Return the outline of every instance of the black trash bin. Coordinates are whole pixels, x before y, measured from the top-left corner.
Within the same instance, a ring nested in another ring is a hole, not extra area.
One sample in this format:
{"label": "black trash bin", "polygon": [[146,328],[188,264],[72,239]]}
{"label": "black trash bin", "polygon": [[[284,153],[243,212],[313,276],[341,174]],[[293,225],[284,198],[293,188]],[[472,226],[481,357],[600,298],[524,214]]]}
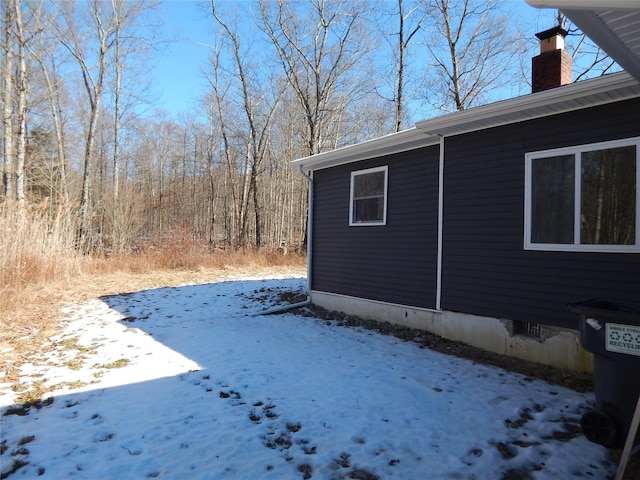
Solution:
{"label": "black trash bin", "polygon": [[[579,314],[580,329],[582,346],[594,355],[594,372],[595,410],[585,413],[581,420],[582,431],[590,441],[612,448],[623,448],[640,392],[640,305],[595,299],[585,301],[567,305],[570,310]],[[640,439],[637,435],[634,444],[638,443]]]}

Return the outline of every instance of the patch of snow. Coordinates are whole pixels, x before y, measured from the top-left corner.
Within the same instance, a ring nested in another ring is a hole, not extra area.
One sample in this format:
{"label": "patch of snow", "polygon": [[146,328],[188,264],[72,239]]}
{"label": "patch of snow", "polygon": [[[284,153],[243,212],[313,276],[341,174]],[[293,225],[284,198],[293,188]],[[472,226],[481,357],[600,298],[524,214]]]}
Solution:
{"label": "patch of snow", "polygon": [[[47,385],[59,385],[52,404],[30,409],[28,414],[2,416],[2,473],[8,472],[15,460],[27,463],[11,475],[20,478],[145,478],[188,479],[376,478],[501,479],[509,473],[537,479],[565,479],[580,476],[605,480],[614,470],[605,448],[587,441],[577,429],[580,417],[593,401],[592,396],[436,352],[371,331],[338,327],[329,322],[298,316],[289,312],[267,316],[249,315],[263,307],[249,295],[262,289],[303,289],[304,279],[266,279],[246,278],[235,281],[157,289],[93,300],[66,308],[65,330],[53,344],[69,339],[84,350],[56,348],[41,354],[41,362],[24,366],[21,374],[25,382],[45,379]],[[15,394],[4,391],[0,399],[4,414],[14,408]],[[81,356],[78,367],[70,368],[69,350]]]}

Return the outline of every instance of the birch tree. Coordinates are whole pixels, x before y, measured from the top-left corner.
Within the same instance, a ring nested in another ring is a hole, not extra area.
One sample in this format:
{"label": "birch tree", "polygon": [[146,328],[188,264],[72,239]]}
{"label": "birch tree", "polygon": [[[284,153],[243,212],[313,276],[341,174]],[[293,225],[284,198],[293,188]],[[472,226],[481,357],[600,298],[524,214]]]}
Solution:
{"label": "birch tree", "polygon": [[88,0],[86,4],[86,12],[77,12],[75,3],[64,2],[59,5],[62,23],[58,28],[59,39],[77,63],[81,73],[83,85],[89,105],[89,117],[85,135],[84,157],[82,189],[80,203],[80,220],[79,241],[84,243],[90,240],[91,226],[91,206],[90,202],[91,176],[94,163],[94,146],[104,90],[108,55],[114,44],[114,37],[117,26],[117,18],[110,4],[99,0]]}
{"label": "birch tree", "polygon": [[26,30],[23,21],[23,6],[21,0],[7,0],[4,4],[5,13],[4,40],[3,83],[4,90],[3,99],[4,107],[3,111],[4,163],[3,173],[4,179],[4,193],[6,197],[14,199],[21,204],[25,199],[25,181],[24,177],[26,149],[27,125],[27,99],[29,84],[29,72],[27,60],[27,45],[29,34]]}
{"label": "birch tree", "polygon": [[51,179],[58,185],[51,185],[50,191],[56,192],[65,204],[69,199],[69,191],[67,181],[67,159],[65,129],[65,113],[63,108],[62,99],[65,83],[60,72],[63,57],[58,48],[58,44],[50,33],[53,29],[54,16],[50,10],[46,8],[44,2],[32,2],[28,2],[34,23],[34,29],[41,32],[29,48],[30,55],[39,67],[46,90],[44,94],[48,103],[55,136],[55,143],[57,156],[56,163],[56,169],[59,173],[56,179]]}
{"label": "birch tree", "polygon": [[13,79],[12,75],[14,51],[14,37],[12,31],[14,14],[14,10],[11,3],[6,2],[2,4],[4,16],[3,35],[3,44],[4,56],[2,65],[3,89],[2,95],[3,101],[3,195],[7,198],[13,198],[15,194],[13,177],[15,169],[14,164],[14,156],[13,141],[14,137],[13,126]]}
{"label": "birch tree", "polygon": [[17,129],[16,136],[15,173],[15,198],[17,202],[22,203],[25,201],[25,193],[24,189],[25,185],[24,173],[26,150],[27,126],[27,99],[29,76],[27,60],[26,58],[27,52],[27,34],[23,23],[22,2],[19,0],[10,0],[9,6],[13,8],[15,17],[14,20],[16,41],[17,45],[17,54],[16,91],[17,95],[16,116],[16,125]]}

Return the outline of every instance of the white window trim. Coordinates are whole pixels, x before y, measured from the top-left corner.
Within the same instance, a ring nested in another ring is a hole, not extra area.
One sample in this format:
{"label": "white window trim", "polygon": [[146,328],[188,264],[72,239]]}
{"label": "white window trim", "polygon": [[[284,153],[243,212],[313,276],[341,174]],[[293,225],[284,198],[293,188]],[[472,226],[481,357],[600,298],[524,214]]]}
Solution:
{"label": "white window trim", "polygon": [[[349,226],[361,227],[372,226],[382,226],[386,225],[387,215],[387,202],[388,194],[387,190],[388,184],[388,166],[381,166],[383,167],[378,167],[355,171],[351,171],[350,190],[349,219]],[[354,211],[354,180],[356,176],[379,172],[384,172],[384,186],[383,209],[383,217],[382,221],[360,222],[356,222],[353,217]]]}
{"label": "white window trim", "polygon": [[[632,137],[619,140],[595,143],[527,153],[525,157],[525,187],[524,210],[524,250],[550,251],[593,252],[619,253],[640,252],[640,137]],[[581,192],[581,179],[579,173],[581,169],[581,153],[589,151],[636,145],[636,245],[596,245],[579,243]],[[544,244],[531,242],[531,198],[532,162],[537,159],[563,155],[575,155],[575,197],[574,244]]]}

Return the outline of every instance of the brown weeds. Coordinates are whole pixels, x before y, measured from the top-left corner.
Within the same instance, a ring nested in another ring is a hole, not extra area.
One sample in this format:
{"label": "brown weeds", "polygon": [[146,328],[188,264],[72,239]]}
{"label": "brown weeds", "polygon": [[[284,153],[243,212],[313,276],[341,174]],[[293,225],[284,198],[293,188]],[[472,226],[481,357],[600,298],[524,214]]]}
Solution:
{"label": "brown weeds", "polygon": [[41,348],[45,341],[59,331],[58,319],[60,307],[73,301],[81,301],[103,295],[126,293],[148,288],[214,281],[240,274],[258,275],[267,272],[284,272],[304,274],[306,262],[304,255],[248,250],[211,250],[207,244],[180,233],[166,236],[160,240],[142,242],[128,253],[91,255],[82,254],[75,249],[76,206],[60,206],[52,217],[49,205],[20,206],[10,202],[0,202],[0,370],[13,371],[27,356]]}

